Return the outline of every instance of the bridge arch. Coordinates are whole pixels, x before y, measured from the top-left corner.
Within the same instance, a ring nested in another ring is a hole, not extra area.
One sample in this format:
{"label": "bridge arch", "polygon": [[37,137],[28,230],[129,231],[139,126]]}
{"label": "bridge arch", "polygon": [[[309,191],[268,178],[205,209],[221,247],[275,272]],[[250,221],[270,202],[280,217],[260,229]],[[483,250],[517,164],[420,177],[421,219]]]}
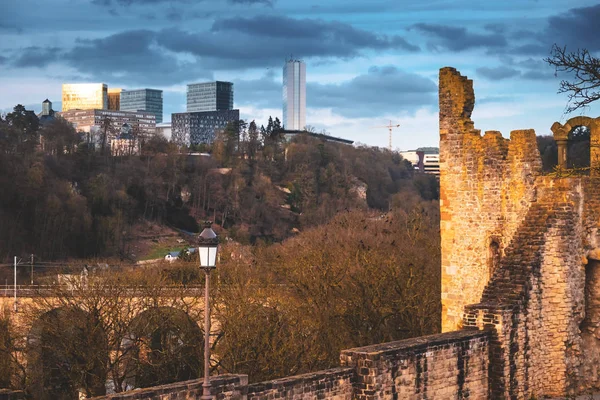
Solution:
{"label": "bridge arch", "polygon": [[185,312],[181,309],[165,306],[146,309],[131,321],[128,337],[123,338],[122,347],[128,355],[126,365],[126,384],[139,388],[198,378],[201,374],[203,355],[203,333],[196,322]]}
{"label": "bridge arch", "polygon": [[585,116],[578,116],[568,120],[564,125],[556,122],[552,125],[551,129],[558,148],[558,165],[562,168],[567,168],[567,149],[569,140],[569,134],[576,128],[582,126],[587,127],[590,131],[590,175],[599,175],[600,163],[600,118],[592,118]]}
{"label": "bridge arch", "polygon": [[28,390],[34,400],[67,400],[79,398],[79,392],[83,393],[88,397],[106,394],[106,365],[108,358],[107,336],[96,318],[89,313],[79,308],[64,306],[46,312],[34,321],[28,334],[26,354],[28,377]]}

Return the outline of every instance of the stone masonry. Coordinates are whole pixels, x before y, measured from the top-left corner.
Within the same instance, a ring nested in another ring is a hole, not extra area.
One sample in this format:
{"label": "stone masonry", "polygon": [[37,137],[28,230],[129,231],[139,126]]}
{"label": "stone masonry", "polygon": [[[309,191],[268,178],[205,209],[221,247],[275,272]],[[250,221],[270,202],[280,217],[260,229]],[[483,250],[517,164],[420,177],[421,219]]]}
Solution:
{"label": "stone masonry", "polygon": [[[570,395],[599,388],[600,332],[600,304],[597,299],[600,289],[600,275],[596,259],[600,258],[598,227],[600,220],[600,183],[594,160],[588,175],[555,174],[543,177],[534,130],[513,131],[506,140],[497,132],[487,132],[482,137],[470,118],[475,103],[472,82],[450,67],[440,70],[440,184],[443,330],[468,329],[483,329],[490,332],[489,398],[527,399],[533,397]],[[551,127],[561,150],[559,167],[566,167],[566,148],[569,130],[582,125],[590,127],[592,148],[600,141],[597,119],[577,117],[563,125],[556,123]],[[594,147],[590,154],[598,154]]]}

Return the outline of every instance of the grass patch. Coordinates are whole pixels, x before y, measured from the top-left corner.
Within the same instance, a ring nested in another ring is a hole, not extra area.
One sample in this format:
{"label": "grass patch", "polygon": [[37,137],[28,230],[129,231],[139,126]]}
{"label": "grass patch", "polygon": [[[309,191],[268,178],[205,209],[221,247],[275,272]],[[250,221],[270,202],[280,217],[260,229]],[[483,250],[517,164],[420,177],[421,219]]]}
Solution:
{"label": "grass patch", "polygon": [[139,259],[142,260],[149,260],[161,258],[161,259],[165,257],[169,252],[182,250],[182,247],[178,246],[168,245],[163,245],[159,244],[152,248],[152,249],[149,253]]}

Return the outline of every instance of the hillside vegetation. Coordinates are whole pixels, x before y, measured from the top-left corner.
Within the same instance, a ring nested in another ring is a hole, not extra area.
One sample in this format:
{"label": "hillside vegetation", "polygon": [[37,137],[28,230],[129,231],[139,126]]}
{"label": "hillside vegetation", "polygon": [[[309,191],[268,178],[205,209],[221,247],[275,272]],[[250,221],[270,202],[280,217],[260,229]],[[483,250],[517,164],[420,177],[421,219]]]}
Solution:
{"label": "hillside vegetation", "polygon": [[0,122],[0,259],[32,253],[42,259],[105,257],[135,258],[131,250],[132,229],[141,221],[150,221],[189,232],[198,232],[198,220],[211,219],[225,231],[226,235],[241,243],[253,244],[258,241],[275,243],[309,227],[324,224],[340,211],[357,209],[386,211],[402,204],[438,198],[438,184],[434,177],[414,174],[411,166],[396,153],[367,146],[356,147],[328,142],[305,135],[298,136],[289,144],[282,139],[277,120],[260,129],[252,122],[231,124],[223,135],[219,136],[211,148],[203,147],[212,156],[190,155],[159,137],[139,138],[141,150],[139,155],[112,157],[108,148],[92,149],[68,122],[59,118],[41,128],[34,113],[18,106]]}

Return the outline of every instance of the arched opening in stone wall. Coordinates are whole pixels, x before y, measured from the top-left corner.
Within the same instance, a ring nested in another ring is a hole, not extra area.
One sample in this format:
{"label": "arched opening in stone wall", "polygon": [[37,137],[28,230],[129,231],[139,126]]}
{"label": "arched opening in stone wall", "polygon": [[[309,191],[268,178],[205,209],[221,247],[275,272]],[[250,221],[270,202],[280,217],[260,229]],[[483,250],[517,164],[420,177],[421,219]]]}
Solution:
{"label": "arched opening in stone wall", "polygon": [[488,271],[488,279],[492,277],[495,271],[498,267],[501,259],[500,240],[497,238],[490,238],[488,249],[487,261]]}
{"label": "arched opening in stone wall", "polygon": [[568,134],[567,149],[567,168],[585,168],[590,167],[590,130],[588,126],[580,125],[572,128]]}
{"label": "arched opening in stone wall", "polygon": [[130,324],[129,334],[122,342],[123,351],[127,353],[127,358],[125,363],[126,375],[125,382],[129,387],[138,388],[154,386],[179,381],[194,379],[198,378],[202,372],[203,352],[203,333],[197,324],[184,311],[170,307],[155,307],[147,310],[138,315]]}
{"label": "arched opening in stone wall", "polygon": [[558,150],[558,165],[562,168],[588,168],[592,175],[598,175],[600,171],[600,119],[581,116],[569,119],[564,125],[557,122],[554,123],[551,128]]}
{"label": "arched opening in stone wall", "polygon": [[27,390],[33,399],[40,400],[64,400],[79,399],[80,393],[88,397],[103,395],[106,393],[106,364],[108,359],[107,340],[105,333],[92,315],[78,308],[62,307],[47,312],[34,321],[27,339],[27,350],[26,354],[27,362],[28,384]]}

